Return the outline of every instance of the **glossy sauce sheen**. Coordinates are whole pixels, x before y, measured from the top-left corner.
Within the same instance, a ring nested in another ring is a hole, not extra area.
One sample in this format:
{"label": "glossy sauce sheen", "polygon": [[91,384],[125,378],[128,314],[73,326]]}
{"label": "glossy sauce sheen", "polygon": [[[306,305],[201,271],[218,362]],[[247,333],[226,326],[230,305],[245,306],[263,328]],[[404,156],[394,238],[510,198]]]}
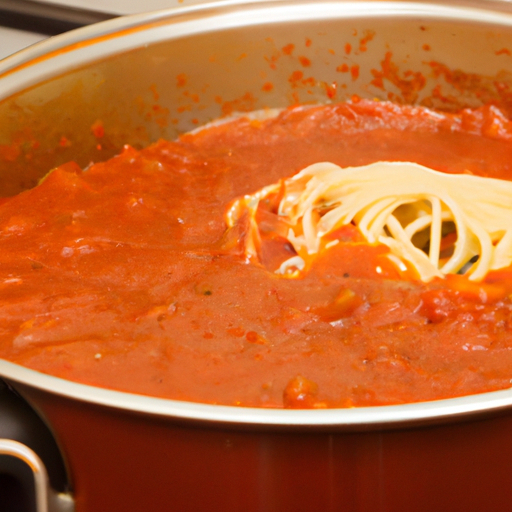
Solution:
{"label": "glossy sauce sheen", "polygon": [[510,387],[512,376],[512,269],[492,273],[482,284],[469,283],[462,275],[425,284],[400,274],[386,257],[387,247],[362,243],[358,231],[351,225],[340,231],[341,243],[325,252],[302,279],[283,278],[245,259],[240,240],[242,233],[227,232],[224,216],[229,201],[290,175],[315,162],[330,161],[342,166],[362,165],[381,160],[413,161],[449,173],[470,173],[507,179],[512,178],[512,131],[507,120],[493,106],[454,115],[366,100],[332,106],[291,108],[265,122],[242,119],[184,136],[176,142],[161,141],[141,151],[127,147],[119,156],[83,171],[71,162],[53,171],[39,186],[0,203],[0,357],[49,374],[93,385],[167,398],[221,404],[264,407],[344,407],[389,404],[438,399]]}

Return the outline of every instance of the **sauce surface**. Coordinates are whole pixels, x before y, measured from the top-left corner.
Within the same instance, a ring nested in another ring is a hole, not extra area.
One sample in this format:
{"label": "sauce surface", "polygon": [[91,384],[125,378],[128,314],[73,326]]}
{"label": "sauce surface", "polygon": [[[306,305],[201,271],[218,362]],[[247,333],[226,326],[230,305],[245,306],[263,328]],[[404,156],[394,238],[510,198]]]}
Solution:
{"label": "sauce surface", "polygon": [[[412,161],[446,173],[466,173],[512,180],[512,128],[509,121],[493,106],[449,115],[425,109],[362,100],[338,105],[290,108],[266,122],[242,118],[187,135],[174,142],[161,141],[141,151],[129,147],[109,162],[94,164],[84,171],[71,162],[52,171],[38,187],[0,202],[0,357],[59,377],[98,386],[166,398],[220,404],[265,407],[347,407],[404,403],[464,395],[511,387],[512,376],[512,268],[493,272],[482,283],[471,283],[462,275],[424,283],[400,272],[388,259],[386,246],[365,244],[356,228],[348,225],[339,234],[341,242],[316,259],[308,273],[299,279],[287,279],[245,260],[241,232],[226,230],[225,213],[230,202],[322,160],[346,167],[380,161]],[[270,239],[268,259],[273,255]]]}

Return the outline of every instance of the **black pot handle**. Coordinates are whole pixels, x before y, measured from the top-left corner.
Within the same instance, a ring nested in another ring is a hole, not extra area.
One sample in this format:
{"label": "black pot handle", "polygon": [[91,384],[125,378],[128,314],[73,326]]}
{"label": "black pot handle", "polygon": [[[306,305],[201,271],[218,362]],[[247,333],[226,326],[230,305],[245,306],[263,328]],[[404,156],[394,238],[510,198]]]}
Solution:
{"label": "black pot handle", "polygon": [[29,404],[5,383],[0,380],[0,510],[7,512],[73,512],[74,503],[69,491],[70,487],[64,462],[56,441],[46,425]]}

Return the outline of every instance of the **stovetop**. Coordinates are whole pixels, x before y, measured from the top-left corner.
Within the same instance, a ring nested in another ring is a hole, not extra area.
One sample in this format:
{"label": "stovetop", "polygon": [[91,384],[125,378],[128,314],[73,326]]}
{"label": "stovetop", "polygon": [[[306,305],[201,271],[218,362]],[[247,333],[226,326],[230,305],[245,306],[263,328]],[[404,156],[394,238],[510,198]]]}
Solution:
{"label": "stovetop", "polygon": [[135,0],[0,0],[0,59],[39,41],[47,37],[61,33],[75,28],[121,15],[138,13],[144,11],[158,10],[198,2],[196,0]]}
{"label": "stovetop", "polygon": [[40,33],[22,30],[18,30],[10,27],[0,26],[0,59],[4,58],[13,53],[39,41],[48,36]]}

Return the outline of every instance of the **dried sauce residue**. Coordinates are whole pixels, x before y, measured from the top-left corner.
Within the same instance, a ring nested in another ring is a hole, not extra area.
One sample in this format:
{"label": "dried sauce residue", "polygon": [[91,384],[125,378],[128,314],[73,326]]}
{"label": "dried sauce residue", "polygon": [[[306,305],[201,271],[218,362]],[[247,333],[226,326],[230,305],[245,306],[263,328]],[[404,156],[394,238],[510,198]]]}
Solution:
{"label": "dried sauce residue", "polygon": [[169,109],[157,104],[153,104],[152,109],[153,119],[157,125],[163,128],[168,125]]}
{"label": "dried sauce residue", "polygon": [[65,135],[62,135],[59,141],[59,146],[62,147],[67,148],[65,147],[70,147],[72,143],[71,142]]}
{"label": "dried sauce residue", "polygon": [[104,137],[105,133],[103,122],[102,120],[98,119],[91,126],[91,131],[95,138],[99,139]]}
{"label": "dried sauce residue", "polygon": [[446,109],[456,110],[472,104],[492,104],[498,106],[508,114],[512,113],[512,73],[503,70],[494,76],[484,76],[474,73],[467,73],[458,69],[452,69],[441,63],[433,61],[428,63],[436,80],[443,79],[445,84],[438,84],[434,90],[431,98],[426,99],[421,103],[427,106],[436,104],[436,100],[441,101]]}
{"label": "dried sauce residue", "polygon": [[299,56],[298,59],[302,66],[305,67],[310,67],[311,65],[311,60],[308,58],[304,56]]}
{"label": "dried sauce residue", "polygon": [[285,45],[282,49],[283,54],[286,55],[290,55],[292,54],[295,47],[295,45],[290,43],[290,44]]}
{"label": "dried sauce residue", "polygon": [[0,145],[0,159],[9,162],[13,162],[18,159],[18,157],[22,155],[21,145],[18,141],[14,140],[11,144],[4,144]]}
{"label": "dried sauce residue", "polygon": [[359,65],[353,65],[352,67],[351,65],[350,71],[352,78],[353,82],[354,81],[359,77],[360,69]]}
{"label": "dried sauce residue", "polygon": [[495,51],[495,55],[499,56],[500,55],[504,55],[511,56],[512,54],[510,50],[506,48],[502,48],[502,49]]}
{"label": "dried sauce residue", "polygon": [[338,85],[337,82],[332,82],[331,84],[327,84],[327,83],[324,84],[326,92],[327,97],[331,100],[335,99],[337,95],[337,89]]}
{"label": "dried sauce residue", "polygon": [[184,96],[188,98],[194,103],[198,103],[200,102],[200,98],[198,94],[189,92],[190,91],[185,91],[183,94]]}
{"label": "dried sauce residue", "polygon": [[186,74],[185,73],[181,73],[176,76],[176,86],[179,87],[183,87],[187,84],[188,78]]}
{"label": "dried sauce residue", "polygon": [[273,70],[277,69],[277,63],[281,56],[281,54],[277,51],[276,51],[270,56],[266,56],[264,57],[265,59],[268,63],[270,68]]}
{"label": "dried sauce residue", "polygon": [[223,115],[230,115],[236,112],[245,112],[249,111],[254,110],[257,103],[257,100],[253,94],[248,92],[239,98],[235,99],[231,101],[225,101],[222,105],[222,111]]}
{"label": "dried sauce residue", "polygon": [[297,87],[304,76],[304,75],[303,71],[297,70],[292,72],[288,79],[288,80],[292,86],[293,87]]}
{"label": "dried sauce residue", "polygon": [[157,89],[157,88],[156,84],[152,84],[149,89],[152,92],[154,101],[158,101],[160,97],[160,95]]}
{"label": "dried sauce residue", "polygon": [[398,65],[392,61],[392,52],[387,52],[381,63],[381,70],[374,69],[370,70],[374,78],[370,83],[379,89],[386,90],[385,81],[387,81],[394,85],[400,92],[402,98],[398,98],[393,93],[393,100],[401,99],[408,103],[416,103],[420,91],[423,90],[426,84],[426,79],[422,72],[409,70],[400,72]]}
{"label": "dried sauce residue", "polygon": [[366,30],[365,33],[364,37],[360,39],[359,44],[359,52],[366,52],[367,50],[367,44],[371,41],[372,41],[375,36],[375,32],[371,30]]}

